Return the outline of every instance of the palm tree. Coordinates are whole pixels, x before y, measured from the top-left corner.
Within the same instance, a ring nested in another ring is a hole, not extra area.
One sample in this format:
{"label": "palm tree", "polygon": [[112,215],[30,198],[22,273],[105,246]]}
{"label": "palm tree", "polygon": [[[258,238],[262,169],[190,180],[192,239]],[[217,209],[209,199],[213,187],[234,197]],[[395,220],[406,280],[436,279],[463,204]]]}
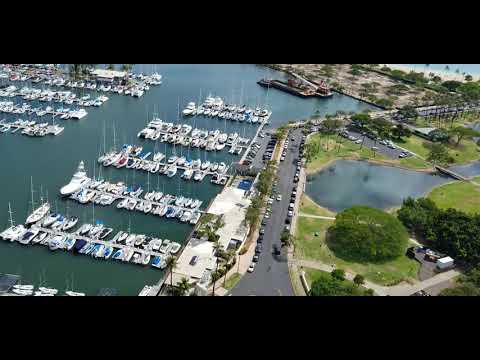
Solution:
{"label": "palm tree", "polygon": [[170,272],[170,284],[172,289],[173,287],[173,270],[176,268],[177,264],[177,260],[176,256],[169,256],[166,260],[166,265]]}
{"label": "palm tree", "polygon": [[[214,296],[215,292],[215,286],[217,278],[218,269],[219,261],[218,257],[217,256],[216,265],[216,272],[213,283],[213,289],[212,296]],[[216,254],[222,247],[222,245],[220,244],[218,239],[217,238],[214,242],[213,249],[214,247],[214,253]]]}
{"label": "palm tree", "polygon": [[232,250],[227,251],[226,255],[225,264],[224,262],[225,270],[223,286],[225,287],[226,282],[227,270],[227,265],[235,255],[235,251],[231,249]]}
{"label": "palm tree", "polygon": [[182,296],[186,294],[190,290],[192,286],[189,281],[186,277],[183,277],[179,283],[178,286],[180,290],[180,293]]}

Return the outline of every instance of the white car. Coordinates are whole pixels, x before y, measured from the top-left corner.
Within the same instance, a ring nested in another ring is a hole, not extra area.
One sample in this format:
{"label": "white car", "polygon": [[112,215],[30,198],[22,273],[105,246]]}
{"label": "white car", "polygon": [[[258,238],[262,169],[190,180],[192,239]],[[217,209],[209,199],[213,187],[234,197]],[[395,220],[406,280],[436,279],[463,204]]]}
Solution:
{"label": "white car", "polygon": [[273,204],[274,200],[273,198],[269,198],[268,203],[269,205]]}
{"label": "white car", "polygon": [[281,201],[282,200],[282,196],[283,195],[279,194],[276,199],[278,200],[276,201]]}
{"label": "white car", "polygon": [[255,267],[255,263],[253,262],[252,262],[247,271],[250,273],[254,272]]}
{"label": "white car", "polygon": [[288,213],[288,217],[293,217],[293,211],[289,211]]}
{"label": "white car", "polygon": [[270,217],[270,215],[267,211],[264,216],[265,219],[269,219]]}
{"label": "white car", "polygon": [[284,161],[285,159],[285,158],[283,155],[280,159],[280,161]]}
{"label": "white car", "polygon": [[354,142],[357,144],[359,144],[363,142],[361,141],[363,140],[359,139]]}

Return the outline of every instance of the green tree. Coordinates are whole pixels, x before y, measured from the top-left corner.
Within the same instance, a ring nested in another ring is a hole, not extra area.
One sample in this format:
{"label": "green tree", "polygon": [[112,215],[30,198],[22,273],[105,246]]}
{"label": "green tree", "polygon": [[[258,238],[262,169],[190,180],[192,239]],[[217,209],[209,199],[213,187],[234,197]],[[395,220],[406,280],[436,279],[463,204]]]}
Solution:
{"label": "green tree", "polygon": [[452,136],[456,136],[457,140],[455,144],[455,148],[459,146],[462,140],[470,140],[474,138],[475,137],[480,137],[480,132],[475,130],[472,128],[470,128],[462,126],[457,126],[449,130],[449,134]]}
{"label": "green tree", "polygon": [[468,74],[465,76],[465,81],[469,82],[473,80],[473,79],[472,75]]}
{"label": "green tree", "polygon": [[406,119],[416,119],[418,115],[418,113],[414,106],[408,105],[406,105],[399,109],[398,114],[399,114]]}
{"label": "green tree", "polygon": [[186,277],[183,277],[179,283],[178,282],[178,286],[180,293],[180,295],[183,296],[188,293],[192,286],[189,281]]}
{"label": "green tree", "polygon": [[178,261],[177,263],[177,258],[174,256],[169,256],[166,260],[166,265],[168,269],[170,272],[170,284],[172,290],[173,288],[173,270],[177,267]]}
{"label": "green tree", "polygon": [[411,134],[410,130],[401,124],[399,124],[392,128],[391,132],[392,136],[396,137],[399,141],[402,137],[410,137],[411,135]]}
{"label": "green tree", "polygon": [[361,286],[362,285],[365,283],[365,280],[363,276],[359,274],[358,274],[354,277],[353,281],[357,286]]}
{"label": "green tree", "polygon": [[283,246],[287,247],[291,245],[293,241],[292,240],[292,236],[288,230],[284,230],[281,235],[280,241],[281,240]]}
{"label": "green tree", "polygon": [[433,163],[435,165],[439,164],[443,165],[447,164],[451,162],[451,158],[446,147],[443,145],[439,143],[434,143],[430,145],[430,151],[426,160]]}
{"label": "green tree", "polygon": [[335,279],[339,280],[340,281],[344,281],[345,279],[345,271],[342,269],[336,269],[331,272],[331,276]]}
{"label": "green tree", "polygon": [[107,67],[108,70],[114,70],[114,64],[108,64]]}
{"label": "green tree", "polygon": [[327,244],[332,251],[339,257],[348,261],[378,263],[397,258],[403,255],[408,242],[408,235],[406,229],[397,218],[381,210],[371,208],[364,206],[355,206],[337,214],[334,225],[330,227],[328,231]]}

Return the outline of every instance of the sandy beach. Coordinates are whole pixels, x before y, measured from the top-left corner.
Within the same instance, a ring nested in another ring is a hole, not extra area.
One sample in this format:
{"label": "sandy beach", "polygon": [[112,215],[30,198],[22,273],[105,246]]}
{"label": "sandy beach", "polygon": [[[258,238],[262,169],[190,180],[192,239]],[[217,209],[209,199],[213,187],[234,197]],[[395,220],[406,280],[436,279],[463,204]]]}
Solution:
{"label": "sandy beach", "polygon": [[[445,81],[449,80],[460,81],[464,81],[464,75],[455,73],[454,71],[438,70],[427,68],[427,74],[432,73],[441,77]],[[396,69],[408,72],[414,70],[418,72],[425,72],[425,69],[414,69],[414,66],[410,66],[397,64],[380,64],[380,66],[387,66],[393,69]],[[480,74],[471,73],[474,81],[480,80]]]}

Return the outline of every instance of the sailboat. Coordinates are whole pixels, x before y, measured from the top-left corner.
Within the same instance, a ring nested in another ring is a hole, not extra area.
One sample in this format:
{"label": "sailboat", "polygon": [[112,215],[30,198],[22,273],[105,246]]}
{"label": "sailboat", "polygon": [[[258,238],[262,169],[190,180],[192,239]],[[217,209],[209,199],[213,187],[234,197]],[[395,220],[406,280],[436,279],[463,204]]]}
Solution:
{"label": "sailboat", "polygon": [[39,221],[40,220],[49,212],[50,208],[50,204],[47,202],[43,203],[40,207],[34,210],[34,206],[33,185],[33,177],[31,177],[31,193],[32,199],[31,197],[32,207],[32,214],[27,217],[26,221],[26,225],[32,224]]}
{"label": "sailboat", "polygon": [[12,214],[10,201],[9,203],[10,227],[1,233],[0,232],[0,237],[6,240],[14,241],[25,234],[24,233],[28,230],[22,225],[15,225]]}

